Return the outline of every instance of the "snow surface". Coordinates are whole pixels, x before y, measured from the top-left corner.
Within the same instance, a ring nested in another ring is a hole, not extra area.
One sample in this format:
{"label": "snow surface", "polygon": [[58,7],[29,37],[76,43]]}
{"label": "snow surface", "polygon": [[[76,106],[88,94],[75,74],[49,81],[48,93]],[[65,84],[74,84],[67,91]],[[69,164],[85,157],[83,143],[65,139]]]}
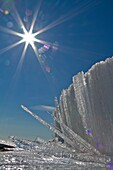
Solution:
{"label": "snow surface", "polygon": [[93,155],[88,153],[78,153],[74,150],[61,143],[56,140],[46,142],[42,143],[39,144],[39,142],[24,140],[14,137],[10,139],[15,143],[17,147],[16,147],[15,151],[3,152],[0,153],[0,169],[3,170],[23,170],[27,169],[32,170],[74,170],[92,170],[105,170],[109,168],[109,164],[110,160],[109,158],[110,157]]}

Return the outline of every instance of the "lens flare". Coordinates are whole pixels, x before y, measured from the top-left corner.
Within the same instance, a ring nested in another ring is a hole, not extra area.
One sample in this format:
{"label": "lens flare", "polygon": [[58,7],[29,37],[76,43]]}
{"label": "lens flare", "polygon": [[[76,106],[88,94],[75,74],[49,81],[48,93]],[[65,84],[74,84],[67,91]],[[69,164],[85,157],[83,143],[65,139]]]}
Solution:
{"label": "lens flare", "polygon": [[5,15],[8,15],[9,13],[8,9],[7,11],[6,9],[4,12]]}

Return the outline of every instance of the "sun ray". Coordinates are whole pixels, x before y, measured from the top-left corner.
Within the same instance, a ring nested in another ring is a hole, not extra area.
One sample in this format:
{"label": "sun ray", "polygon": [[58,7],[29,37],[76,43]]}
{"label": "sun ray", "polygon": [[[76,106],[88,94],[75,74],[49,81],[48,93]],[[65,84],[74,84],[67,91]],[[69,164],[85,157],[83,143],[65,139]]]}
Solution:
{"label": "sun ray", "polygon": [[28,44],[29,43],[26,43],[23,50],[22,54],[20,59],[15,73],[14,78],[19,76],[22,66],[25,54],[27,50]]}
{"label": "sun ray", "polygon": [[16,7],[14,10],[18,21],[20,24],[22,28],[24,33],[28,32],[27,31],[19,15],[16,9]]}
{"label": "sun ray", "polygon": [[4,32],[17,36],[22,37],[23,34],[17,32],[8,28],[7,28],[0,26],[0,30],[2,30]]}
{"label": "sun ray", "polygon": [[33,48],[33,52],[34,51],[37,58],[40,64],[40,58],[39,57],[38,50],[37,50],[35,45],[32,41],[31,46]]}
{"label": "sun ray", "polygon": [[39,43],[42,44],[47,44],[52,45],[52,43],[47,41],[42,40],[35,38],[34,41]]}
{"label": "sun ray", "polygon": [[26,51],[27,51],[28,43],[26,43],[24,47],[24,49],[21,56],[17,69],[17,71],[20,67],[21,68],[24,58]]}
{"label": "sun ray", "polygon": [[40,0],[39,3],[39,5],[34,15],[32,22],[31,27],[29,32],[32,33],[33,31],[34,26],[39,12],[41,6],[42,0]]}
{"label": "sun ray", "polygon": [[41,57],[40,59],[38,51],[34,43],[31,44],[31,45],[36,56],[38,60],[44,74],[47,79],[47,77],[43,67],[41,63]]}
{"label": "sun ray", "polygon": [[82,13],[88,9],[89,8],[93,7],[93,6],[98,4],[96,2],[92,2],[89,0],[90,1],[86,1],[88,2],[81,5],[80,6],[79,8],[75,9],[74,9],[70,12],[69,12],[66,14],[62,16],[48,25],[43,28],[35,33],[33,34],[36,36],[42,33],[55,27],[63,23],[76,16]]}
{"label": "sun ray", "polygon": [[[45,74],[45,72],[41,63],[41,57],[40,59],[38,51],[34,43],[31,44],[31,45],[36,56],[42,69],[44,73]],[[45,75],[45,76],[46,76],[47,75]]]}
{"label": "sun ray", "polygon": [[10,85],[12,89],[12,85],[13,87],[13,92],[18,83],[21,71],[23,63],[24,58],[27,48],[28,44],[25,44],[21,57],[18,64],[16,68],[15,74],[13,75],[12,82]]}
{"label": "sun ray", "polygon": [[11,45],[6,47],[1,50],[0,49],[0,54],[1,54],[11,49],[24,42],[23,39],[13,44],[11,44]]}

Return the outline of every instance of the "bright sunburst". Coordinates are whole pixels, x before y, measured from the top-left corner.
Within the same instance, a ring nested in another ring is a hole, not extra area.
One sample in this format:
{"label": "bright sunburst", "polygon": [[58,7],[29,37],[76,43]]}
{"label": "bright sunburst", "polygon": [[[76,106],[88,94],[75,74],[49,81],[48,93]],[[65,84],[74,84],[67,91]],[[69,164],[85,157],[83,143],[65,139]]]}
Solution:
{"label": "bright sunburst", "polygon": [[[40,50],[37,48],[36,43],[39,43],[50,46],[51,47],[53,47],[53,43],[48,42],[43,40],[38,39],[37,36],[42,33],[55,27],[78,15],[83,12],[90,7],[90,9],[93,5],[94,7],[94,3],[84,3],[78,7],[77,8],[73,8],[73,10],[72,10],[58,18],[59,19],[54,20],[50,23],[41,29],[34,32],[34,28],[37,17],[40,10],[42,1],[40,0],[39,1],[37,8],[37,9],[35,13],[29,30],[26,29],[16,9],[14,7],[14,13],[15,19],[20,27],[22,28],[23,32],[24,33],[20,33],[11,29],[5,28],[1,26],[0,25],[0,30],[4,31],[5,32],[21,38],[20,40],[8,46],[3,49],[0,50],[0,54],[5,52],[17,46],[22,43],[26,44],[24,46],[24,48],[20,59],[19,66],[17,67],[21,67],[25,55],[28,47],[30,45],[32,48],[40,64],[41,64],[41,60],[39,54],[38,54]],[[47,46],[45,47],[49,48]]]}
{"label": "bright sunburst", "polygon": [[[15,8],[15,14],[17,21],[21,27],[23,31],[23,33],[20,33],[8,28],[5,28],[0,26],[0,29],[7,33],[11,34],[15,36],[17,36],[21,38],[22,39],[17,42],[8,46],[1,50],[0,49],[0,54],[5,52],[13,48],[22,43],[26,43],[25,44],[20,60],[20,61],[18,65],[18,68],[20,68],[23,62],[24,58],[25,55],[28,47],[28,45],[32,45],[31,46],[36,56],[40,63],[40,58],[38,54],[38,49],[35,44],[35,42],[43,44],[47,44],[49,43],[48,42],[41,40],[40,40],[37,38],[35,37],[40,34],[39,31],[38,31],[34,33],[33,34],[34,27],[37,17],[39,10],[39,8],[38,8],[34,15],[33,20],[31,24],[31,26],[29,30],[29,31],[26,29],[17,11],[16,10]],[[50,43],[48,44],[50,45],[52,44]]]}
{"label": "bright sunburst", "polygon": [[29,32],[25,32],[24,36],[23,34],[23,39],[25,43],[32,45],[33,44],[35,40],[35,36],[31,33]]}
{"label": "bright sunburst", "polygon": [[[0,26],[0,30],[4,31],[5,32],[21,38],[20,40],[8,46],[3,49],[0,50],[0,54],[5,52],[17,46],[22,43],[26,44],[24,46],[24,47],[17,69],[17,70],[21,68],[24,58],[25,55],[28,47],[30,45],[32,48],[41,66],[41,58],[39,54],[39,50],[40,51],[36,45],[36,43],[38,43],[48,46],[53,47],[53,43],[48,42],[43,40],[38,39],[37,36],[42,33],[48,30],[53,28],[58,25],[70,19],[70,18],[74,16],[69,14],[71,14],[70,12],[65,15],[64,15],[51,23],[47,25],[43,28],[35,32],[33,32],[36,21],[41,5],[41,1],[38,2],[40,2],[35,13],[30,27],[29,30],[26,29],[16,9],[14,7],[15,17],[15,18],[19,26],[22,28],[23,32],[24,33],[20,33],[11,29]],[[73,12],[74,14],[76,13],[74,12]]]}
{"label": "bright sunburst", "polygon": [[[8,28],[0,26],[0,30],[7,33],[20,38],[20,40],[0,50],[0,54],[1,54],[7,51],[12,49],[17,46],[23,43],[24,45],[24,47],[21,55],[20,58],[17,68],[16,69],[15,76],[16,78],[18,73],[19,74],[21,70],[23,63],[26,52],[29,46],[31,46],[36,56],[43,71],[45,72],[47,66],[46,65],[42,56],[45,51],[51,47],[52,49],[55,48],[56,45],[53,43],[48,42],[44,40],[40,40],[38,37],[38,35],[60,24],[65,19],[61,18],[57,20],[55,21],[54,21],[48,25],[47,25],[43,28],[34,32],[34,28],[41,5],[41,0],[40,3],[38,5],[37,9],[34,14],[31,24],[31,26],[26,28],[16,8],[12,9],[15,11],[13,11],[15,15],[15,19],[17,22],[19,27],[21,28],[22,32],[18,32]],[[35,43],[39,43],[43,45],[41,48],[38,48],[37,44]],[[45,63],[45,68],[44,66]]]}
{"label": "bright sunburst", "polygon": [[19,33],[16,35],[22,38],[20,42],[21,43],[25,43],[25,49],[24,47],[25,53],[29,44],[30,45],[31,45],[36,55],[38,54],[38,50],[37,52],[36,47],[34,43],[34,42],[38,42],[44,44],[44,42],[40,40],[39,41],[36,37],[35,39],[36,36],[35,33],[32,33],[33,28],[33,24],[31,27],[29,31],[27,31],[25,27],[23,26],[25,25],[22,26],[23,30],[24,33],[22,34]]}

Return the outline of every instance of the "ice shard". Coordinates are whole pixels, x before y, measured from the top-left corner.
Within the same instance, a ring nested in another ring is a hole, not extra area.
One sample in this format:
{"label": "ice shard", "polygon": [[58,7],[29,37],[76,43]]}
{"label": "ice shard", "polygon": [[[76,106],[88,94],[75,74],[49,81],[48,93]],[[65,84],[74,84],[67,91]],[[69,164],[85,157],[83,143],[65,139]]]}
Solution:
{"label": "ice shard", "polygon": [[23,110],[24,110],[31,115],[40,122],[47,127],[52,131],[63,139],[72,147],[76,147],[75,143],[72,141],[61,132],[56,128],[53,127],[48,123],[37,115],[31,111],[26,107],[22,105],[21,106]]}
{"label": "ice shard", "polygon": [[51,130],[56,134],[68,144],[68,146],[71,146],[74,150],[75,148],[78,153],[88,153],[92,154],[101,155],[99,151],[96,150],[93,146],[88,143],[78,135],[75,133],[67,126],[62,122],[58,120],[58,118],[54,116],[54,120],[60,125],[60,127],[64,128],[64,129],[66,133],[67,134],[65,134],[58,129],[57,127],[55,128],[51,126],[51,125],[41,118],[26,107],[22,105],[21,106],[23,110],[24,110],[40,122]]}
{"label": "ice shard", "polygon": [[[102,153],[108,155],[112,155],[113,157],[113,57],[109,58],[104,61],[99,62],[94,65],[85,73],[83,71],[74,76],[72,84],[70,85],[68,89],[62,91],[59,103],[58,103],[55,111],[57,116],[60,112],[61,118],[58,120],[62,121],[68,127],[78,135]],[[61,127],[62,132],[65,134],[65,130]],[[58,115],[57,118],[59,118]]]}

